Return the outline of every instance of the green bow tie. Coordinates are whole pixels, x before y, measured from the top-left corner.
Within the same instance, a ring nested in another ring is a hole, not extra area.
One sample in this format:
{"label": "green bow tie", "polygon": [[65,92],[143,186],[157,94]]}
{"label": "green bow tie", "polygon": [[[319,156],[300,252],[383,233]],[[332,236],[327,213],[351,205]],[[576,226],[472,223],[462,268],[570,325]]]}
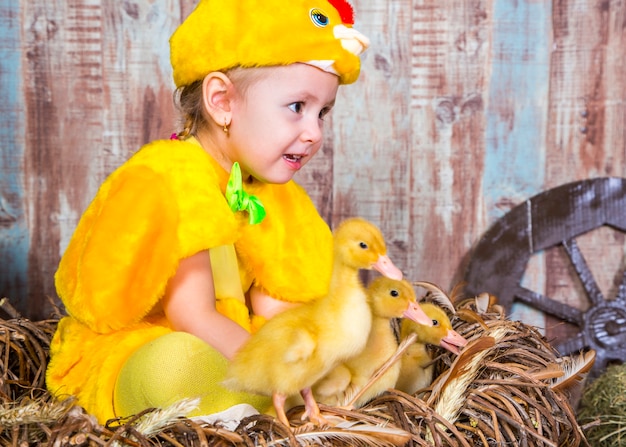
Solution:
{"label": "green bow tie", "polygon": [[256,196],[250,194],[243,190],[241,169],[237,161],[232,167],[226,188],[225,195],[230,208],[233,212],[242,211],[247,211],[249,214],[249,220],[250,224],[258,224],[265,218],[266,212],[262,203]]}

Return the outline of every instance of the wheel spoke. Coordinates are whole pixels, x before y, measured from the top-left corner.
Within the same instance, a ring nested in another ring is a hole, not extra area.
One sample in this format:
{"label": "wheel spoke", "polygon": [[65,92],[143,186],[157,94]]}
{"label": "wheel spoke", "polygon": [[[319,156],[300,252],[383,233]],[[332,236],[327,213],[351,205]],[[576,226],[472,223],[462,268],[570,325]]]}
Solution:
{"label": "wheel spoke", "polygon": [[581,311],[565,303],[559,302],[541,294],[535,292],[523,287],[517,286],[514,296],[519,300],[532,306],[533,307],[546,313],[563,319],[580,327],[583,325],[583,315]]}
{"label": "wheel spoke", "polygon": [[593,305],[597,305],[604,301],[603,295],[598,286],[578,245],[574,239],[561,241],[576,271],[589,298]]}
{"label": "wheel spoke", "polygon": [[575,336],[567,340],[561,341],[555,341],[554,346],[561,355],[569,355],[575,353],[577,353],[586,347],[584,335],[580,333]]}
{"label": "wheel spoke", "polygon": [[626,268],[622,273],[622,279],[618,288],[616,299],[622,301],[622,302],[626,302]]}

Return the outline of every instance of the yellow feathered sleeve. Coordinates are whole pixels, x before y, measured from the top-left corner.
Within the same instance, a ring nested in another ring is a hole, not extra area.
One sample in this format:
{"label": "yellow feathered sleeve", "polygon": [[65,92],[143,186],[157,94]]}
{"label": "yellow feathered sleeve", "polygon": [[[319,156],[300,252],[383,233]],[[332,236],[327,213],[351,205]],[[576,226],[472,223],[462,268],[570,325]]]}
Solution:
{"label": "yellow feathered sleeve", "polygon": [[291,180],[283,185],[265,185],[248,191],[260,198],[267,212],[266,218],[259,224],[247,226],[243,229],[242,237],[235,244],[241,265],[247,276],[247,282],[257,285],[272,297],[289,302],[306,302],[326,294],[329,286],[332,267],[332,234],[328,226],[321,217],[304,189]]}
{"label": "yellow feathered sleeve", "polygon": [[176,271],[180,259],[215,246],[233,243],[238,236],[238,225],[221,192],[215,172],[208,155],[198,145],[177,141],[158,141],[144,147],[106,180],[81,219],[62,259],[55,277],[57,290],[65,305],[68,313],[96,332],[105,333],[127,327],[139,321],[147,314],[163,295],[167,282]]}

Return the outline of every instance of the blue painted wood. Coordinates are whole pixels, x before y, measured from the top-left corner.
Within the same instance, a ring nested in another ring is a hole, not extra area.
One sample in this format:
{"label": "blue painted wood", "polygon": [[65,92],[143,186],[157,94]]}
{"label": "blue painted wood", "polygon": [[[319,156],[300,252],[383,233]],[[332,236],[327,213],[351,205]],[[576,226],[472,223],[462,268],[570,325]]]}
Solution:
{"label": "blue painted wood", "polygon": [[[550,63],[552,2],[540,2],[526,0],[513,2],[495,1],[493,10],[492,75],[489,83],[484,169],[483,178],[487,217],[491,224],[522,200],[541,191],[545,182],[547,110],[548,106],[548,91],[550,83]],[[513,316],[540,327],[544,326],[544,316],[520,303],[516,303],[513,310]]]}
{"label": "blue painted wood", "polygon": [[506,1],[495,1],[493,5],[493,31],[491,76],[488,91],[487,120],[483,182],[487,213],[491,223],[504,214],[514,205],[543,189],[545,178],[546,137],[548,98],[548,90],[550,82],[550,62],[552,2],[541,2],[525,0],[512,2]]}
{"label": "blue painted wood", "polygon": [[24,140],[24,106],[22,97],[21,64],[22,51],[20,36],[20,3],[13,0],[0,0],[0,117],[0,189],[0,298],[5,297],[26,296],[28,285],[26,280],[28,267],[29,237],[25,213],[24,175],[23,168]]}

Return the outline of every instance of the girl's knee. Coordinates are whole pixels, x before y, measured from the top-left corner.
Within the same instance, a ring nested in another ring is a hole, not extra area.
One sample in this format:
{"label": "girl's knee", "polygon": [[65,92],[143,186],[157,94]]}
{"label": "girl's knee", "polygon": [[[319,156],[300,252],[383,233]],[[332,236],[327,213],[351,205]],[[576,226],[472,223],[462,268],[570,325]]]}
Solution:
{"label": "girl's knee", "polygon": [[189,415],[204,415],[222,411],[236,404],[249,403],[262,412],[272,405],[268,397],[249,394],[228,389],[222,385],[227,373],[228,361],[216,350],[200,339],[190,334],[182,332],[173,332],[156,339],[141,347],[131,355],[122,368],[118,377],[115,389],[114,400],[115,413],[119,416],[129,416],[149,408],[165,408],[184,399],[200,398],[199,407]]}

